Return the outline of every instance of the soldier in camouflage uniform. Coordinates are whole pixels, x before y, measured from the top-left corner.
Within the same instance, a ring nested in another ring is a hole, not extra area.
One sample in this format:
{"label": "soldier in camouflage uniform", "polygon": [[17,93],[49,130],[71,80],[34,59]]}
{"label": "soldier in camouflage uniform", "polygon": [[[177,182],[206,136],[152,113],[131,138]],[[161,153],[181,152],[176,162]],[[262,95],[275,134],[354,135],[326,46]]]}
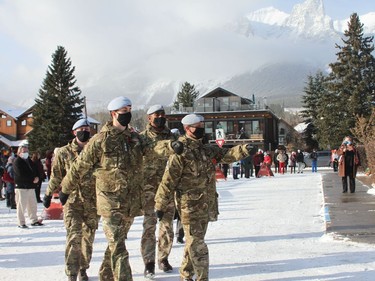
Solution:
{"label": "soldier in camouflage uniform", "polygon": [[[154,277],[155,271],[156,241],[156,237],[155,233],[156,229],[157,221],[154,208],[155,204],[155,195],[163,174],[168,158],[164,158],[156,157],[152,154],[146,154],[144,157],[144,171],[145,185],[144,189],[145,195],[145,202],[142,239],[141,240],[141,252],[145,266],[144,276],[151,279]],[[159,268],[165,272],[171,272],[173,268],[169,263],[168,259],[173,243],[173,221],[175,210],[174,199],[169,204],[163,218],[159,223],[158,240],[158,258]],[[164,109],[162,105],[152,105],[147,112],[149,122],[146,129],[141,133],[147,140],[152,142],[162,140],[176,140],[175,136],[165,125],[166,121]]]}
{"label": "soldier in camouflage uniform", "polygon": [[96,179],[96,189],[98,214],[102,217],[103,228],[108,244],[99,273],[100,281],[132,281],[132,274],[125,242],[127,235],[135,216],[143,215],[142,208],[144,203],[143,192],[143,156],[147,153],[155,153],[163,157],[174,152],[181,153],[183,147],[181,142],[162,141],[146,144],[145,139],[132,129],[129,125],[131,118],[131,101],[125,97],[118,97],[111,101],[108,106],[113,121],[105,124],[101,131],[92,138],[74,163],[61,184],[60,200],[63,204],[68,198],[71,192],[76,189],[76,183],[93,168]]}
{"label": "soldier in camouflage uniform", "polygon": [[209,257],[208,252],[208,248],[204,240],[209,221],[216,221],[218,213],[215,173],[215,166],[214,162],[219,162],[230,163],[244,158],[249,155],[250,146],[246,145],[239,145],[230,149],[220,148],[216,146],[204,145],[202,141],[204,134],[204,125],[202,115],[191,114],[184,117],[182,120],[186,134],[178,139],[184,143],[184,152],[180,155],[173,155],[169,158],[167,166],[160,185],[156,194],[155,203],[156,214],[158,218],[162,218],[170,201],[175,195],[177,209],[180,215],[184,230],[186,239],[182,263],[180,269],[181,280],[193,280],[194,274],[197,281],[204,281],[208,280]]}
{"label": "soldier in camouflage uniform", "polygon": [[[65,271],[70,281],[76,281],[79,274],[80,280],[87,281],[88,277],[86,271],[89,267],[92,255],[94,238],[98,223],[99,218],[96,209],[96,194],[92,189],[95,185],[95,179],[90,173],[83,176],[64,208],[64,223],[67,231],[66,238],[65,261],[66,266]],[[58,150],[55,156],[52,168],[51,177],[43,201],[44,207],[49,208],[51,202],[52,194],[59,191],[61,182],[72,164],[78,156],[86,143],[88,142],[90,135],[90,127],[87,119],[80,119],[72,126],[73,133],[76,137],[68,144]]]}

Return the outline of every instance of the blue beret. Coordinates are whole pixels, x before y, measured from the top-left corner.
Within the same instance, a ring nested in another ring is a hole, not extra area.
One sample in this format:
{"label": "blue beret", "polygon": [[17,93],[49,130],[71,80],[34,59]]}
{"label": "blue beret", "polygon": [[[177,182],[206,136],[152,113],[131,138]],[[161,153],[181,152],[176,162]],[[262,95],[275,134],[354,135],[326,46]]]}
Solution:
{"label": "blue beret", "polygon": [[114,99],[108,104],[107,109],[110,111],[114,111],[127,106],[131,106],[132,104],[129,98],[121,96]]}
{"label": "blue beret", "polygon": [[204,121],[204,117],[200,115],[194,114],[188,114],[190,115],[186,115],[181,121],[182,124],[185,125],[192,125],[197,123],[202,122]]}
{"label": "blue beret", "polygon": [[147,112],[148,115],[152,114],[158,111],[164,111],[164,107],[163,106],[158,104],[159,105],[154,105],[149,108]]}
{"label": "blue beret", "polygon": [[72,130],[75,130],[81,127],[86,126],[90,126],[90,124],[86,118],[82,119],[80,119],[76,122],[75,123],[72,128]]}

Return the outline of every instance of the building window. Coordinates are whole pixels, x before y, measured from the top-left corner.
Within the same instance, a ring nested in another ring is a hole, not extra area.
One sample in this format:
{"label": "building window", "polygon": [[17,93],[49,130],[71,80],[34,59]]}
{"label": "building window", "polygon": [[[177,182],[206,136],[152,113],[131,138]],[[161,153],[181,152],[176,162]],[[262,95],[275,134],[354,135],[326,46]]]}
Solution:
{"label": "building window", "polygon": [[284,128],[280,128],[280,135],[283,136],[285,135],[285,129]]}
{"label": "building window", "polygon": [[6,125],[7,127],[11,127],[12,125],[12,124],[11,120],[6,120]]}
{"label": "building window", "polygon": [[26,126],[27,125],[27,121],[26,120],[22,120],[21,122],[21,126]]}

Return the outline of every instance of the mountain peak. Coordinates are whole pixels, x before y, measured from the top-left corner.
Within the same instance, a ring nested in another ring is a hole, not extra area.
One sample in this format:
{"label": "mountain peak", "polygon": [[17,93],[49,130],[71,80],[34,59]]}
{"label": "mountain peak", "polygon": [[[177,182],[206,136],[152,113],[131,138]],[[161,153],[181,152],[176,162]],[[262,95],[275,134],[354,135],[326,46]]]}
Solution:
{"label": "mountain peak", "polygon": [[257,22],[263,23],[271,25],[276,25],[280,26],[284,24],[285,21],[289,16],[290,15],[277,9],[273,7],[266,7],[268,8],[263,8],[253,12],[247,15],[246,17],[248,21]]}
{"label": "mountain peak", "polygon": [[335,33],[333,28],[333,24],[331,18],[326,15],[324,9],[323,0],[306,0],[305,2],[298,4],[294,6],[290,15],[286,21],[285,25],[290,28],[296,33],[303,36],[308,38],[315,37],[324,37],[327,35],[332,35]]}

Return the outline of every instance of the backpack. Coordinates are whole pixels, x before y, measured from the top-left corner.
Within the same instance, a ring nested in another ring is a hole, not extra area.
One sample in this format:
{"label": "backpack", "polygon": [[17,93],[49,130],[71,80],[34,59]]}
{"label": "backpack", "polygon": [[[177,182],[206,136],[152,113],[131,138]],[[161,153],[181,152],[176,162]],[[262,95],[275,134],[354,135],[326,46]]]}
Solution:
{"label": "backpack", "polygon": [[14,180],[10,175],[6,169],[5,168],[2,178],[2,180],[7,183],[14,183]]}

